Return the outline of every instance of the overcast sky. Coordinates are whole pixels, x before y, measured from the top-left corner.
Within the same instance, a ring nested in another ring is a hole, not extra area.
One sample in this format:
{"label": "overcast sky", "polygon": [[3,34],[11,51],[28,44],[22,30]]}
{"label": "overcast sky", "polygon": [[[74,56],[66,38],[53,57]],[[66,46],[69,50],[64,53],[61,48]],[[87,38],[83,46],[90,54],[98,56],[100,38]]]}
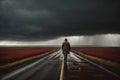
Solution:
{"label": "overcast sky", "polygon": [[[120,24],[120,9],[119,0],[0,0],[0,44],[7,44],[6,41],[10,44],[9,42],[31,42],[29,41],[36,42],[40,42],[40,44],[46,43],[54,44],[54,41],[58,42],[57,44],[61,44],[57,41],[60,39],[61,40],[67,36],[68,38],[71,37],[74,41],[75,37],[74,36],[80,37],[79,41],[81,40],[81,36],[85,37],[84,38],[83,43],[80,44],[82,45],[86,45],[84,41],[88,40],[88,46],[89,44],[98,45],[104,45],[104,42],[100,41],[101,37],[107,40],[109,38],[103,36],[108,36],[108,34],[112,34],[112,37],[118,37],[116,38],[110,38],[111,40],[110,39],[111,44],[108,46],[112,46],[113,44],[118,45],[120,45],[119,43],[120,39],[120,36],[118,36],[120,33],[120,28],[119,30]],[[72,43],[76,44],[78,42],[73,41],[72,42]],[[91,44],[89,40],[89,39],[91,39]]]}

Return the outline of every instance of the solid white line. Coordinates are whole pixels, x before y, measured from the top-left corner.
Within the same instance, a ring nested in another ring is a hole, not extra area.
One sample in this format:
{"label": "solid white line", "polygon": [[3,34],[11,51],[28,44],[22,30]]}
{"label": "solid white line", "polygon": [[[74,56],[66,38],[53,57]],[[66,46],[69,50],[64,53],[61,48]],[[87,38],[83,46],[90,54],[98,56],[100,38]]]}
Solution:
{"label": "solid white line", "polygon": [[[22,72],[29,69],[38,64],[40,64],[38,63],[45,59],[49,57],[47,56],[43,58],[34,62],[35,63],[32,63],[21,68],[10,73],[4,76],[1,80],[6,80]],[[53,52],[53,54],[54,54],[54,53]]]}
{"label": "solid white line", "polygon": [[73,54],[75,53],[70,52],[69,57],[72,58],[77,62],[82,62],[81,59],[80,59]]}
{"label": "solid white line", "polygon": [[53,53],[55,54],[51,54],[48,59],[50,59],[54,56],[61,52],[61,50],[60,50],[56,52]]}
{"label": "solid white line", "polygon": [[113,75],[117,77],[118,77],[120,76],[116,74],[103,67],[87,59],[74,53],[74,54],[80,58],[85,60],[90,63],[100,68]]}

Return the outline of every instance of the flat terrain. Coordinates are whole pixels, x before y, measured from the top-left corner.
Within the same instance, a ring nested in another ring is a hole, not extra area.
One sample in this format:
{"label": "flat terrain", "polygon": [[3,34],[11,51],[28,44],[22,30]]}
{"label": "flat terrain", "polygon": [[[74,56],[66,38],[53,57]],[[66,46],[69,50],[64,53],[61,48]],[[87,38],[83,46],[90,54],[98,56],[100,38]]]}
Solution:
{"label": "flat terrain", "polygon": [[[64,57],[61,50],[57,51],[38,59],[34,61],[34,60],[29,62],[29,64],[24,65],[18,68],[13,67],[12,70],[11,70],[5,74],[1,76],[0,75],[0,80],[120,80],[119,77],[119,75],[114,74],[116,73],[111,72],[105,68],[101,66],[100,65],[88,60],[85,58],[73,52],[70,52],[70,54],[68,54],[68,58],[66,63],[64,63],[63,59]],[[5,72],[4,70],[3,72]]]}
{"label": "flat terrain", "polygon": [[118,47],[119,48],[111,47],[103,47],[105,48],[99,47],[82,47],[84,48],[80,47],[82,48],[73,48],[73,50],[80,52],[82,52],[84,54],[96,57],[101,58],[107,60],[109,60],[113,62],[120,63],[120,48]]}
{"label": "flat terrain", "polygon": [[34,56],[38,55],[43,54],[50,51],[57,49],[55,48],[0,48],[0,65],[2,65],[12,62],[19,60],[24,59],[28,57]]}

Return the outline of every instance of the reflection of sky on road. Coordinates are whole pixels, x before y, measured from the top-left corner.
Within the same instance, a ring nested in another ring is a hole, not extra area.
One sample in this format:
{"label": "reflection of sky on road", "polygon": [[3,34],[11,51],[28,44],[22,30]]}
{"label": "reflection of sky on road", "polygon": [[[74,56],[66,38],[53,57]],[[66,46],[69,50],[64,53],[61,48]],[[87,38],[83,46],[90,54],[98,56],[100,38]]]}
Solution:
{"label": "reflection of sky on road", "polygon": [[0,41],[0,46],[41,46],[41,45],[45,46],[50,45],[48,46],[55,45],[61,45],[65,38],[69,38],[68,39],[72,46],[78,45],[79,46],[120,46],[120,34],[107,34],[105,35],[100,35],[86,36],[72,36],[64,37],[60,37],[56,39],[45,41],[34,41],[30,42],[24,41],[26,42],[22,41],[24,42],[18,41],[6,41],[4,40],[5,41]]}

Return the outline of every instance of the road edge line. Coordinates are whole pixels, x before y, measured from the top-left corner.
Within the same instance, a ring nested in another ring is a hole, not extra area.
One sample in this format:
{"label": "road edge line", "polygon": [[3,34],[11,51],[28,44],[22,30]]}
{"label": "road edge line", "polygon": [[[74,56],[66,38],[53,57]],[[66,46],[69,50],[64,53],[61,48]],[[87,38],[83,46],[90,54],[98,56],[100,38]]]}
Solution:
{"label": "road edge line", "polygon": [[[94,65],[102,69],[103,70],[104,70],[118,78],[119,78],[119,75],[115,73],[104,67],[100,65],[95,62],[91,61],[94,59],[91,59],[87,56],[83,54],[85,53],[74,51],[72,51],[78,55],[80,54],[81,56],[79,57],[81,57],[85,60]],[[98,62],[97,59],[96,61]]]}
{"label": "road edge line", "polygon": [[44,56],[56,51],[58,50],[53,50],[39,55],[31,56],[33,57],[28,57],[24,59],[19,60],[14,62],[8,63],[4,65],[0,66],[0,70],[9,68],[15,65],[20,64],[24,62],[30,61],[30,60]]}

